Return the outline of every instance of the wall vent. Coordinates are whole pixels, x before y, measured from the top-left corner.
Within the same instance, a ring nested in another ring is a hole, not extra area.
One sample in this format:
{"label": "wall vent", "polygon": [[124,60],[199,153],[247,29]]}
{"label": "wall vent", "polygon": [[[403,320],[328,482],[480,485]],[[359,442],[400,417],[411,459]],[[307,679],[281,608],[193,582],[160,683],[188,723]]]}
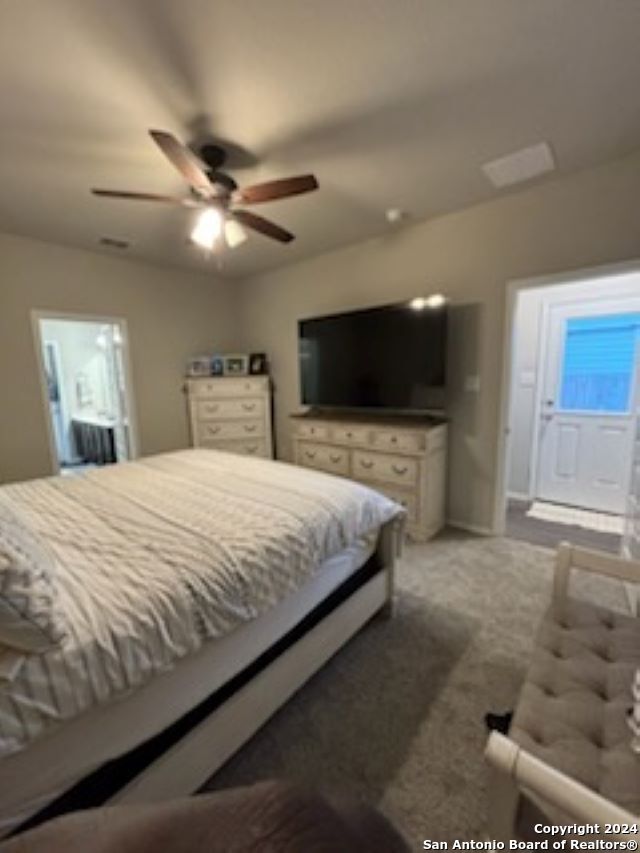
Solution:
{"label": "wall vent", "polygon": [[555,163],[552,151],[548,143],[543,142],[486,163],[482,167],[485,174],[494,186],[500,188],[530,180],[555,169]]}

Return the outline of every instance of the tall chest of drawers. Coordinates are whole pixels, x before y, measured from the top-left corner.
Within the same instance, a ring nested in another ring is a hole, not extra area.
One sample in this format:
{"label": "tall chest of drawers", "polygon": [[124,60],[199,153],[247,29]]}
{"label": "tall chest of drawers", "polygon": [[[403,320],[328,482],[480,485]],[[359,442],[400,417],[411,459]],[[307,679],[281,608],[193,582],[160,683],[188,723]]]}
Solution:
{"label": "tall chest of drawers", "polygon": [[273,450],[270,379],[266,376],[249,376],[245,377],[208,377],[187,379],[187,391],[192,443],[196,447],[207,447],[247,455],[273,458]]}
{"label": "tall chest of drawers", "polygon": [[335,417],[293,416],[294,457],[296,464],[351,478],[383,493],[404,506],[407,511],[407,532],[416,541],[425,541],[437,533],[445,523],[446,462],[447,450],[447,425],[426,419],[394,418],[367,420],[363,418],[344,420]]}

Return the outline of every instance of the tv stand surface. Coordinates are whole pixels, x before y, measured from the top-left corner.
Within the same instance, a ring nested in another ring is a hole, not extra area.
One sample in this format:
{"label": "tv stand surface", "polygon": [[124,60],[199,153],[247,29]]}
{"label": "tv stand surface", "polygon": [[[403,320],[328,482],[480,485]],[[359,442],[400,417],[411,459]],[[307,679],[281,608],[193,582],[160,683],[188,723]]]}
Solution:
{"label": "tv stand surface", "polygon": [[293,415],[294,457],[296,464],[351,478],[382,492],[403,505],[407,511],[407,531],[415,540],[424,541],[436,534],[444,523],[447,429],[445,420],[436,416],[314,410]]}
{"label": "tv stand surface", "polygon": [[290,414],[293,419],[322,419],[332,421],[358,421],[393,425],[404,424],[408,426],[417,425],[436,425],[448,421],[444,413],[436,412],[403,412],[394,413],[387,411],[380,412],[361,410],[336,410],[311,407],[307,410]]}

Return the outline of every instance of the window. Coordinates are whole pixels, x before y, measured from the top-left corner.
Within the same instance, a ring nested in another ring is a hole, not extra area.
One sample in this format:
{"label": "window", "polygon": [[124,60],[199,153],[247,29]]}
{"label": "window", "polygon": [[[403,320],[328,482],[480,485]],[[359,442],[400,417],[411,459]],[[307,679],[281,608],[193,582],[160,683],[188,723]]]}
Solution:
{"label": "window", "polygon": [[561,380],[560,409],[565,410],[593,411],[614,414],[623,414],[629,411],[637,358],[640,350],[640,312],[612,315],[572,318],[566,324]]}

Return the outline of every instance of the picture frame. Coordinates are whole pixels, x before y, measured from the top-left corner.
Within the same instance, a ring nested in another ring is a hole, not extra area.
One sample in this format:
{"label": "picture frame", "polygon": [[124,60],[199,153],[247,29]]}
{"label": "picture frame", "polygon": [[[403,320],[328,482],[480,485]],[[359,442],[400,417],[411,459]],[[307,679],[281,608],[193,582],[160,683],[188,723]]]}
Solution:
{"label": "picture frame", "polygon": [[245,376],[248,374],[249,358],[247,354],[228,354],[224,356],[224,376]]}
{"label": "picture frame", "polygon": [[215,354],[211,358],[211,376],[220,376],[224,375],[224,356]]}
{"label": "picture frame", "polygon": [[265,353],[251,353],[249,356],[249,375],[263,375],[267,373],[267,358]]}
{"label": "picture frame", "polygon": [[189,359],[187,367],[187,375],[190,377],[202,377],[211,375],[211,356],[197,356]]}

